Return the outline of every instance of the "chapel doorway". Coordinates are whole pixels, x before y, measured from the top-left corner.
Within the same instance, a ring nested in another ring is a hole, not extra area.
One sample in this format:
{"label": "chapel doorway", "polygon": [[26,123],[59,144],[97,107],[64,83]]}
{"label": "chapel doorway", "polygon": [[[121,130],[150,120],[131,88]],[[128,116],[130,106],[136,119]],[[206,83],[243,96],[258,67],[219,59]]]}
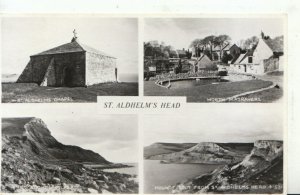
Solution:
{"label": "chapel doorway", "polygon": [[72,85],[72,79],[73,81],[72,77],[73,75],[72,73],[72,69],[69,67],[65,67],[63,70],[63,81],[62,85],[64,86],[71,87]]}

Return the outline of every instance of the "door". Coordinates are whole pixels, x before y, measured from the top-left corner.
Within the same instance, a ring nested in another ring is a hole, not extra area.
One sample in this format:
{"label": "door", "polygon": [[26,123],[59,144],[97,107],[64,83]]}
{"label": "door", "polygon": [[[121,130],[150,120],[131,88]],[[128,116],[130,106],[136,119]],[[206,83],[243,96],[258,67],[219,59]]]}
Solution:
{"label": "door", "polygon": [[62,86],[64,86],[71,87],[72,85],[73,78],[71,77],[73,77],[72,70],[70,67],[65,67],[63,70],[63,79]]}

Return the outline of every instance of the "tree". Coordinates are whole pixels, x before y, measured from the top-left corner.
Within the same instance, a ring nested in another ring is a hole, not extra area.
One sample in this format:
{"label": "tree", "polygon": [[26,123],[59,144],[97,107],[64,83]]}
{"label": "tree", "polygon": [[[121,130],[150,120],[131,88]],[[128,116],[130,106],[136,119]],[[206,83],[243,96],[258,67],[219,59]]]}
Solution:
{"label": "tree", "polygon": [[257,44],[259,39],[257,36],[253,36],[247,39],[241,44],[241,48],[244,49],[251,49],[250,47]]}
{"label": "tree", "polygon": [[168,58],[167,59],[169,58],[169,53],[166,49],[164,52],[164,58]]}
{"label": "tree", "polygon": [[196,54],[195,58],[196,57],[200,56],[201,51],[203,51],[205,47],[205,45],[203,41],[203,39],[195,39],[195,41],[194,39],[190,45],[191,48],[192,46],[195,50],[195,56]]}
{"label": "tree", "polygon": [[220,48],[220,59],[222,59],[222,54],[223,50],[222,52],[223,47],[225,47],[228,43],[229,45],[229,42],[231,39],[229,36],[224,34],[225,35],[220,35],[215,38],[215,44],[219,46]]}
{"label": "tree", "polygon": [[233,59],[233,56],[230,54],[228,54],[225,52],[221,59],[222,62],[227,64],[228,62],[229,61]]}
{"label": "tree", "polygon": [[190,47],[195,47],[199,45],[202,45],[202,39],[196,39],[192,41],[190,45]]}
{"label": "tree", "polygon": [[217,43],[216,40],[216,36],[212,35],[211,35],[209,36],[208,36],[203,39],[203,43],[204,45],[208,45],[210,48],[210,53],[212,57],[212,48],[217,45],[215,44]]}
{"label": "tree", "polygon": [[148,42],[146,43],[144,43],[144,55],[147,56],[153,56],[153,49],[152,45]]}

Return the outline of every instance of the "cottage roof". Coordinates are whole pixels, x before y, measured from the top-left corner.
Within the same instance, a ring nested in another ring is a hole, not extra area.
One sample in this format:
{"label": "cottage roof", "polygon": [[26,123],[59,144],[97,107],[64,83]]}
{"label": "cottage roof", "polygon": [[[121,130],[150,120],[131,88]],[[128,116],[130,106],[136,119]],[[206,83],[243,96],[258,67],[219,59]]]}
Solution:
{"label": "cottage roof", "polygon": [[235,63],[240,63],[245,60],[248,56],[253,56],[253,54],[258,44],[255,45],[250,49],[246,52],[240,60],[239,59],[235,61],[237,62]]}
{"label": "cottage roof", "polygon": [[204,54],[200,56],[197,60],[196,64],[197,64],[199,68],[208,68],[213,65],[212,61],[209,59],[207,55]]}
{"label": "cottage roof", "polygon": [[243,60],[241,59],[245,59],[244,58],[246,54],[247,53],[243,54],[240,54],[238,58],[233,62],[232,63],[234,64],[238,64]]}
{"label": "cottage roof", "polygon": [[58,54],[65,53],[82,52],[87,52],[109,57],[114,58],[116,58],[103,52],[86,45],[78,42],[76,39],[72,39],[72,42],[64,44],[59,46],[42,52],[34,55],[32,56],[47,55]]}
{"label": "cottage roof", "polygon": [[273,39],[269,38],[271,39],[263,39],[264,41],[269,47],[273,52],[283,52],[283,36],[278,36],[280,37],[277,37]]}

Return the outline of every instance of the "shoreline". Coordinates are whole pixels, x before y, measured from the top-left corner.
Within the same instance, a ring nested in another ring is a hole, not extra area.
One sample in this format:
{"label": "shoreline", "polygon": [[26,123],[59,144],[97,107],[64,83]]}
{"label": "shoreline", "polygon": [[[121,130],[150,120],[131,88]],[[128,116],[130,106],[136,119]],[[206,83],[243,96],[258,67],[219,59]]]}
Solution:
{"label": "shoreline", "polygon": [[[130,168],[135,167],[134,165],[130,165],[119,163],[115,163],[117,164],[102,165],[98,164],[100,165],[95,164],[93,165],[83,164],[84,167],[89,167],[87,168],[102,170],[107,169],[111,169],[126,168]],[[135,164],[137,164],[136,162]]]}

